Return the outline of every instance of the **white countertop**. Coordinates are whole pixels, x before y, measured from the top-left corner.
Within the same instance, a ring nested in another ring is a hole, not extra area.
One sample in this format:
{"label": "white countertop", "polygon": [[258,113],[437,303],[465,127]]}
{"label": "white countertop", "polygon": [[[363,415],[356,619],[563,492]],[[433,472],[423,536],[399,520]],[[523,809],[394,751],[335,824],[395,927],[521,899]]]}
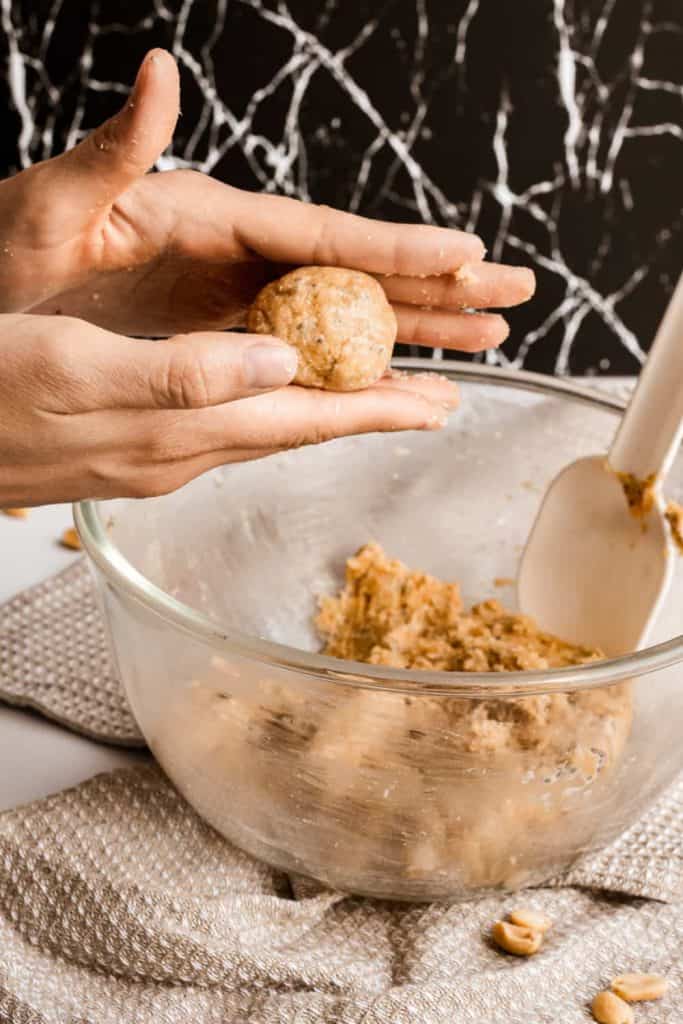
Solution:
{"label": "white countertop", "polygon": [[[99,744],[76,735],[34,713],[8,707],[0,702],[0,811],[64,789],[101,772],[139,762],[145,755]],[[77,556],[59,546],[57,541],[65,527],[72,524],[71,506],[54,506],[31,510],[28,520],[14,519],[0,514],[0,603],[66,566]]]}

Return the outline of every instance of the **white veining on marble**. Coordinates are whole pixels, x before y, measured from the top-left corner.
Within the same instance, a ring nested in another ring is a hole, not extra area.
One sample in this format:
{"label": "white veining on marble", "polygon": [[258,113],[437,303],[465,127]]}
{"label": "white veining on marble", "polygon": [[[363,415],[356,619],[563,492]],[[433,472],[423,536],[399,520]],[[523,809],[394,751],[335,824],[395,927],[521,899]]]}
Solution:
{"label": "white veining on marble", "polygon": [[[191,168],[212,173],[231,150],[239,151],[262,189],[310,200],[316,198],[311,189],[306,137],[301,125],[302,108],[322,75],[331,78],[372,129],[372,136],[360,158],[348,205],[352,210],[361,210],[372,180],[377,202],[385,198],[414,212],[425,222],[478,229],[484,207],[497,209],[496,234],[488,239],[492,259],[503,259],[512,251],[558,280],[562,293],[552,312],[525,337],[514,356],[490,351],[485,361],[521,367],[532,348],[562,324],[562,339],[555,361],[556,373],[571,373],[572,345],[587,315],[597,315],[638,365],[645,359],[644,347],[620,314],[620,304],[649,274],[649,266],[639,266],[615,287],[601,291],[593,282],[610,249],[608,230],[596,249],[589,276],[577,269],[564,246],[560,222],[567,191],[581,187],[607,195],[616,188],[626,214],[635,207],[630,183],[619,171],[621,153],[639,139],[664,135],[683,142],[683,126],[669,120],[654,124],[637,122],[636,111],[640,94],[662,93],[683,99],[683,85],[655,76],[649,65],[648,46],[663,33],[681,34],[681,25],[658,16],[658,0],[643,0],[641,20],[631,50],[606,79],[602,57],[617,0],[603,0],[600,9],[577,16],[572,0],[548,0],[546,12],[555,35],[556,104],[564,119],[563,150],[550,176],[518,185],[525,175],[510,164],[507,136],[515,110],[508,85],[503,81],[492,137],[495,177],[481,177],[465,200],[450,195],[437,183],[416,154],[420,139],[430,139],[430,82],[426,56],[435,28],[428,0],[414,0],[414,36],[407,41],[396,27],[391,31],[396,47],[411,58],[410,93],[412,107],[394,125],[385,118],[371,88],[352,71],[354,58],[378,32],[387,32],[381,16],[368,20],[345,46],[335,49],[323,42],[327,26],[339,11],[341,0],[327,0],[318,16],[317,33],[302,25],[286,0],[214,0],[204,39],[190,47],[187,41],[188,26],[198,0],[150,0],[138,23],[128,25],[106,17],[112,5],[103,1],[91,3],[91,17],[74,78],[79,92],[66,133],[67,145],[74,145],[85,133],[86,102],[92,91],[125,95],[129,83],[102,79],[93,71],[96,46],[104,36],[120,41],[162,27],[184,72],[192,77],[204,101],[191,131],[158,160],[158,169]],[[51,33],[62,11],[63,0],[53,0],[39,34],[25,31],[11,0],[0,0],[0,24],[9,44],[8,72],[11,100],[21,122],[17,148],[21,167],[59,150],[55,127],[61,91],[48,77],[45,60]],[[282,34],[290,53],[239,113],[219,90],[216,71],[232,8],[248,8],[271,30]],[[484,0],[463,0],[460,17],[453,27],[452,63],[461,90],[466,87],[469,38]],[[262,109],[276,94],[289,97],[279,136],[266,137],[257,126]],[[379,155],[391,157],[379,185],[373,175]],[[531,218],[536,228],[528,238],[520,229],[521,217]],[[331,138],[336,129],[334,119],[319,128],[321,138]],[[613,106],[618,89],[621,104],[616,117]]]}

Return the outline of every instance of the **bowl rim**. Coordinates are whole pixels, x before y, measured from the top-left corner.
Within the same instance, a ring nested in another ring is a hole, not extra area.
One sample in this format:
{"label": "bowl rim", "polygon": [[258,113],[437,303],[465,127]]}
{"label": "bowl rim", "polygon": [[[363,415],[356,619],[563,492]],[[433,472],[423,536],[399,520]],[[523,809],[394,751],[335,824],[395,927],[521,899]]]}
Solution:
{"label": "bowl rim", "polygon": [[[99,513],[100,501],[89,500],[74,504],[74,518],[86,552],[93,564],[101,571],[110,587],[120,590],[175,627],[215,649],[278,669],[346,686],[403,693],[465,697],[526,696],[604,686],[672,666],[683,659],[683,635],[620,657],[568,668],[523,671],[508,673],[486,672],[478,673],[399,669],[344,660],[295,648],[222,627],[219,623],[164,591],[136,569],[113,543]],[[622,412],[627,402],[570,380],[531,372],[456,361],[421,358],[397,358],[391,364],[401,370],[439,373],[455,380],[514,388],[576,401],[610,412]]]}

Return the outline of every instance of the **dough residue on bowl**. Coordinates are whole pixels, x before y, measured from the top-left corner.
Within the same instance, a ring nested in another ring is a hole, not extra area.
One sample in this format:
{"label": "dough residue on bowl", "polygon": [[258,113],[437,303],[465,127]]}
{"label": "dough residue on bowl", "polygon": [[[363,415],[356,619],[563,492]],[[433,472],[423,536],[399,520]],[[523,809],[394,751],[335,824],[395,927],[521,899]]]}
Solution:
{"label": "dough residue on bowl", "polygon": [[673,541],[680,554],[683,554],[683,507],[679,502],[671,501],[666,505],[665,516],[670,528]]}
{"label": "dough residue on bowl", "polygon": [[656,492],[657,478],[656,474],[649,474],[646,478],[640,479],[632,474],[620,472],[616,474],[622,486],[630,511],[636,518],[645,519],[654,506],[656,498]]}

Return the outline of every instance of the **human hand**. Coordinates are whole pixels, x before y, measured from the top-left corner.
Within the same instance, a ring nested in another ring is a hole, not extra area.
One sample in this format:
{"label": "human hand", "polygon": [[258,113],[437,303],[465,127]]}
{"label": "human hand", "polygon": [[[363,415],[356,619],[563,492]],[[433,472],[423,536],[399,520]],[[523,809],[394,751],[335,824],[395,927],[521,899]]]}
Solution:
{"label": "human hand", "polygon": [[347,266],[377,275],[396,309],[400,342],[473,351],[499,345],[507,335],[507,323],[497,314],[463,312],[463,308],[507,307],[526,300],[535,290],[532,271],[481,262],[485,247],[475,235],[443,228],[383,223],[286,198],[240,191],[192,170],[146,174],[171,140],[179,110],[179,78],[172,56],[156,49],[143,62],[132,94],[121,112],[68,153],[32,167],[0,185],[0,312],[30,311],[73,315],[122,333],[155,338],[183,331],[219,329],[243,325],[246,310],[261,286],[293,265],[312,264]]}
{"label": "human hand", "polygon": [[440,377],[389,375],[366,391],[338,394],[286,385],[296,373],[297,352],[292,347],[266,336],[197,333],[156,342],[130,339],[68,317],[8,315],[0,316],[0,509],[97,497],[146,497],[169,492],[216,465],[262,457],[277,451],[355,433],[415,429],[437,429],[457,402],[456,386]]}

